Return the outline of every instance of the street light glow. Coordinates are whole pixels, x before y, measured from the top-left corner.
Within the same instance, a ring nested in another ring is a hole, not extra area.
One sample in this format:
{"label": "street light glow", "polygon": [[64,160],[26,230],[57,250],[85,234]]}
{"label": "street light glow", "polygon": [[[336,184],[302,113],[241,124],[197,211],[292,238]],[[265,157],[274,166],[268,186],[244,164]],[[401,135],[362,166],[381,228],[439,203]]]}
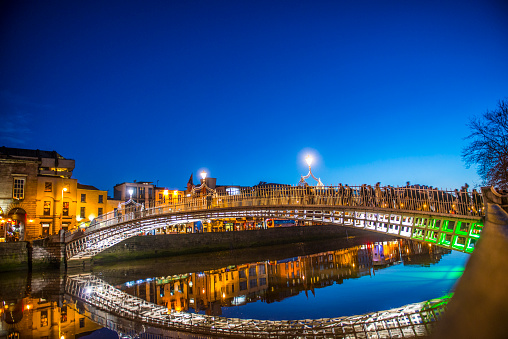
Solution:
{"label": "street light glow", "polygon": [[308,156],[305,158],[305,160],[307,163],[309,167],[310,167],[313,160],[313,159],[310,155],[306,155]]}
{"label": "street light glow", "polygon": [[128,191],[130,195],[131,199],[132,198],[133,190],[134,189],[129,189]]}
{"label": "street light glow", "polygon": [[201,176],[204,181],[207,175],[207,173],[203,170],[200,175],[201,175]]}

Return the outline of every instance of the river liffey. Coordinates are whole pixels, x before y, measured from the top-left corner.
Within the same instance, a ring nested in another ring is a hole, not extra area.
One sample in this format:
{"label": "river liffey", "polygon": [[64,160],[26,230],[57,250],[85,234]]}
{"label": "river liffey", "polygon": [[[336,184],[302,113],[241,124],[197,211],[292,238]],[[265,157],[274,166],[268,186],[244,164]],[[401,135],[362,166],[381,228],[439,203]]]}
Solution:
{"label": "river liffey", "polygon": [[[150,327],[138,320],[139,327],[121,319],[126,314],[142,314],[139,318],[154,317],[163,313],[202,315],[212,319],[216,317],[278,321],[283,320],[317,319],[358,315],[401,307],[408,304],[417,303],[444,296],[452,292],[470,255],[406,240],[375,241],[371,238],[307,243],[139,261],[96,267],[92,271],[44,272],[3,274],[0,278],[1,315],[0,338],[118,338],[119,334],[124,337],[146,337]],[[175,332],[171,332],[174,337],[193,337]],[[105,297],[86,299],[87,295],[101,295]],[[118,307],[125,309],[125,314]]]}

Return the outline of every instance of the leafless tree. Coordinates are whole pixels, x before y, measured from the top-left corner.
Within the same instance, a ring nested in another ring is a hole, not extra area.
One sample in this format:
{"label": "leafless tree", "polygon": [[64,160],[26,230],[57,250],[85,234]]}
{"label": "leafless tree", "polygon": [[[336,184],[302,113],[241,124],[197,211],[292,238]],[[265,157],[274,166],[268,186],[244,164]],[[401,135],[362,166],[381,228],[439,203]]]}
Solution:
{"label": "leafless tree", "polygon": [[508,189],[508,99],[500,100],[496,109],[491,111],[487,111],[480,117],[475,117],[471,119],[468,125],[472,133],[465,139],[471,142],[462,149],[462,157],[468,168],[472,165],[478,165],[477,171],[479,175],[483,180],[484,184],[491,185],[497,188],[504,189]]}

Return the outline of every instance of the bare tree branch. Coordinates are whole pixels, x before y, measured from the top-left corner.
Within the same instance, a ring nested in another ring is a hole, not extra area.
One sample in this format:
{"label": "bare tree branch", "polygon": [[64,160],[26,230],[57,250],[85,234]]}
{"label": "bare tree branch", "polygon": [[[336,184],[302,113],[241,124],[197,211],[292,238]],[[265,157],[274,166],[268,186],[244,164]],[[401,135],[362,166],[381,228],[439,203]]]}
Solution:
{"label": "bare tree branch", "polygon": [[508,99],[499,101],[496,109],[492,111],[487,111],[479,118],[473,118],[467,125],[472,133],[464,139],[471,141],[462,151],[462,158],[468,168],[473,165],[478,165],[477,171],[479,175],[483,180],[485,184],[491,185],[503,189],[508,189]]}

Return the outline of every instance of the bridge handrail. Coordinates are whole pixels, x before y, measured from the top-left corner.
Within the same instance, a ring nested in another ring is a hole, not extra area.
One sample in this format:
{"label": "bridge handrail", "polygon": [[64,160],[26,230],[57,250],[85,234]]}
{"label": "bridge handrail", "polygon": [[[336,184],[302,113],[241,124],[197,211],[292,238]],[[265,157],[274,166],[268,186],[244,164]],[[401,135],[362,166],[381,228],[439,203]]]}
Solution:
{"label": "bridge handrail", "polygon": [[187,197],[183,197],[177,202],[158,205],[143,209],[138,206],[130,206],[98,216],[90,224],[84,233],[88,233],[123,222],[134,220],[149,216],[161,215],[173,212],[183,213],[200,210],[239,207],[281,205],[313,205],[369,207],[404,210],[424,211],[472,216],[483,216],[484,208],[482,195],[474,190],[470,192],[462,190],[447,191],[431,188],[409,187],[385,187],[365,185],[359,186],[340,186],[312,186],[289,186],[273,188],[241,188],[239,194],[230,194],[225,192]]}

